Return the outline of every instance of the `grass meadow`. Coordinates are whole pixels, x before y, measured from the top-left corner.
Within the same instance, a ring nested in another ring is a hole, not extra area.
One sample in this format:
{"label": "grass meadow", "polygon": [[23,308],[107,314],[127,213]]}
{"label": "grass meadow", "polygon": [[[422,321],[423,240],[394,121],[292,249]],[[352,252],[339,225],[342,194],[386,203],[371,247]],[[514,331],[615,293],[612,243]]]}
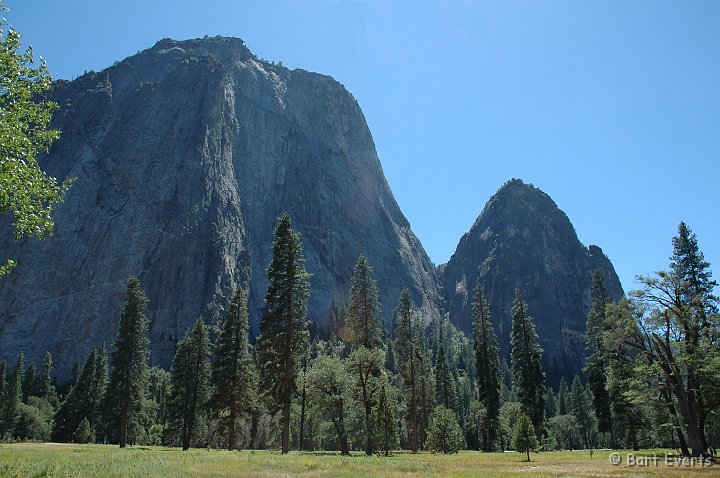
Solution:
{"label": "grass meadow", "polygon": [[276,477],[291,476],[314,477],[399,477],[422,476],[465,477],[554,477],[561,476],[606,477],[640,476],[645,477],[720,477],[720,463],[707,467],[678,466],[668,467],[664,461],[665,450],[645,450],[635,455],[660,457],[656,465],[629,467],[626,462],[627,452],[621,452],[622,464],[614,466],[609,463],[610,451],[595,451],[593,458],[587,451],[563,452],[547,452],[532,454],[530,463],[523,461],[525,456],[518,453],[486,453],[467,451],[455,455],[396,453],[389,457],[369,456],[357,452],[347,458],[335,453],[307,452],[293,452],[285,456],[276,451],[234,451],[195,449],[185,452],[177,448],[155,447],[131,447],[121,450],[117,446],[34,443],[0,444],[0,477],[51,477],[55,478],[68,477]]}

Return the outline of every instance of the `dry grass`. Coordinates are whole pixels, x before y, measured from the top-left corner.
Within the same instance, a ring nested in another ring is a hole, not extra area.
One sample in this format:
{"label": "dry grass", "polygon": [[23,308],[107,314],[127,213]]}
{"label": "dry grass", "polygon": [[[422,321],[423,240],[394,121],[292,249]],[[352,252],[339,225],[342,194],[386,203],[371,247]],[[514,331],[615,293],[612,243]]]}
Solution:
{"label": "dry grass", "polygon": [[564,476],[603,477],[639,476],[646,477],[720,477],[720,464],[709,467],[669,467],[664,464],[664,450],[645,451],[638,454],[649,455],[657,454],[660,458],[658,464],[646,467],[627,467],[626,462],[627,452],[622,452],[623,464],[613,467],[608,461],[610,451],[596,451],[592,459],[587,451],[567,452],[550,452],[531,455],[532,463],[523,462],[524,456],[517,453],[495,453],[465,452],[455,455],[446,455],[397,453],[388,458],[361,454],[345,457],[330,453],[293,452],[285,456],[273,451],[251,451],[231,452],[215,450],[191,450],[185,453],[178,449],[158,447],[130,447],[122,451],[116,446],[24,443],[0,445],[0,477],[190,477],[271,477],[292,476],[315,477],[397,477],[420,476],[465,477],[560,477]]}

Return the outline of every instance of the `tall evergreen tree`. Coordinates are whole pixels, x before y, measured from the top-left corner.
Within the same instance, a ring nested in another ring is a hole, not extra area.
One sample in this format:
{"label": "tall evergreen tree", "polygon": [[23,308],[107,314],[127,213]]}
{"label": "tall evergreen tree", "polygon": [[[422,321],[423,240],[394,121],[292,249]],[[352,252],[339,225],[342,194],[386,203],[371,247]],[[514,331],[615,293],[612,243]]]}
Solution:
{"label": "tall evergreen tree", "polygon": [[0,438],[7,434],[13,434],[19,417],[20,408],[22,400],[22,391],[24,360],[24,354],[20,352],[11,376],[6,387],[4,399],[0,407]]}
{"label": "tall evergreen tree", "polygon": [[95,366],[93,374],[93,388],[91,398],[91,414],[89,418],[89,423],[92,429],[96,431],[102,427],[101,419],[102,405],[102,400],[105,395],[109,380],[108,361],[108,355],[104,342],[97,351],[95,361]]}
{"label": "tall evergreen tree", "polygon": [[560,380],[557,399],[557,415],[565,415],[569,413],[569,392],[566,381],[564,375]]}
{"label": "tall evergreen tree", "polygon": [[93,349],[86,360],[76,384],[72,387],[65,400],[55,414],[52,436],[53,440],[61,442],[68,442],[72,440],[82,421],[87,420],[89,425],[93,415],[94,404],[97,400],[95,382],[97,351]]}
{"label": "tall evergreen tree", "polygon": [[395,349],[396,357],[402,378],[406,397],[409,422],[411,448],[413,452],[417,452],[419,447],[418,424],[418,413],[420,393],[419,380],[421,374],[418,341],[414,319],[414,307],[408,289],[404,289],[401,294],[400,301],[395,314],[395,330],[396,336]]}
{"label": "tall evergreen tree", "polygon": [[541,367],[541,358],[542,350],[539,345],[537,335],[532,317],[528,313],[527,306],[518,288],[512,308],[511,355],[513,382],[513,387],[525,411],[530,418],[535,428],[536,436],[540,439],[544,412],[544,383],[545,375]]}
{"label": "tall evergreen tree", "polygon": [[376,435],[376,442],[379,450],[383,452],[385,456],[388,456],[391,450],[396,449],[399,445],[399,441],[397,421],[395,397],[388,391],[388,387],[384,383],[380,388],[380,390],[375,412],[377,418]]}
{"label": "tall evergreen tree", "polygon": [[218,419],[220,431],[225,435],[228,450],[236,449],[236,427],[238,420],[251,414],[257,405],[257,374],[254,361],[249,351],[248,329],[249,325],[246,296],[243,288],[239,286],[229,304],[226,316],[217,340],[212,375],[212,380],[214,387],[211,403]]}
{"label": "tall evergreen tree", "polygon": [[598,422],[598,430],[608,436],[611,449],[616,447],[610,401],[607,385],[606,354],[602,344],[606,321],[606,307],[609,301],[607,291],[605,287],[602,271],[597,270],[593,272],[592,283],[592,304],[587,317],[585,338],[587,357],[587,361],[584,370],[588,378],[588,384],[591,391],[593,408]]}
{"label": "tall evergreen tree", "polygon": [[148,325],[146,314],[147,299],[137,278],[130,277],[127,286],[127,300],[120,317],[119,332],[111,356],[111,374],[104,401],[104,415],[113,441],[117,440],[121,448],[125,448],[128,440],[128,431],[131,420],[139,414],[147,377],[148,339],[146,335]]}
{"label": "tall evergreen tree", "polygon": [[24,374],[23,379],[23,383],[22,387],[23,393],[23,403],[27,403],[29,397],[33,395],[35,389],[36,373],[36,367],[34,363],[30,363]]}
{"label": "tall evergreen tree", "polygon": [[207,327],[200,317],[191,330],[179,343],[172,366],[171,389],[168,405],[169,434],[180,438],[181,446],[184,451],[188,450],[196,437],[198,429],[206,417],[207,402],[209,397],[210,361],[210,346]]}
{"label": "tall evergreen tree", "polygon": [[557,402],[556,397],[551,387],[546,386],[545,401],[545,416],[546,420],[556,416],[557,412]]}
{"label": "tall evergreen tree", "polygon": [[44,399],[48,399],[50,394],[52,383],[52,373],[53,367],[52,356],[50,352],[46,352],[41,369],[40,375],[38,379],[36,391],[37,396]]}
{"label": "tall evergreen tree", "polygon": [[354,269],[351,285],[346,321],[346,326],[352,331],[351,340],[353,347],[363,346],[369,349],[379,347],[381,343],[382,332],[379,311],[378,294],[376,282],[372,276],[372,268],[364,255],[360,255]]}
{"label": "tall evergreen tree", "polygon": [[483,429],[482,445],[483,451],[492,451],[499,427],[500,393],[500,368],[499,349],[495,332],[492,324],[489,305],[485,299],[483,290],[479,282],[475,289],[472,310],[473,342],[475,354],[475,367],[477,375],[478,391],[478,400],[485,409]]}
{"label": "tall evergreen tree", "polygon": [[445,348],[441,345],[438,350],[437,354],[435,370],[435,382],[436,404],[444,406],[447,409],[457,412],[458,407],[457,398],[457,393],[455,380],[448,364]]}
{"label": "tall evergreen tree", "polygon": [[576,418],[580,428],[583,441],[586,449],[594,447],[594,438],[596,426],[595,418],[591,412],[591,402],[581,381],[579,376],[576,375],[571,386],[570,397],[570,411]]}
{"label": "tall evergreen tree", "polygon": [[274,232],[273,257],[268,273],[269,285],[265,300],[267,307],[260,324],[260,335],[257,340],[256,348],[260,366],[261,387],[268,395],[271,409],[282,412],[282,454],[288,453],[290,444],[290,415],[292,399],[296,389],[299,362],[306,352],[309,336],[306,317],[309,294],[309,276],[305,268],[305,261],[299,239],[299,234],[292,230],[289,214],[285,213],[279,221]]}
{"label": "tall evergreen tree", "polygon": [[385,360],[384,353],[381,348],[368,348],[360,344],[348,357],[348,368],[355,380],[355,398],[363,410],[365,427],[365,450],[367,455],[371,455],[374,450],[373,438],[375,434],[374,427],[374,419],[372,411],[376,404],[381,383],[381,374]]}
{"label": "tall evergreen tree", "polygon": [[[0,361],[0,403],[5,403],[4,395],[7,385],[6,370],[7,364],[5,360]],[[0,405],[0,414],[2,411],[2,405]]]}

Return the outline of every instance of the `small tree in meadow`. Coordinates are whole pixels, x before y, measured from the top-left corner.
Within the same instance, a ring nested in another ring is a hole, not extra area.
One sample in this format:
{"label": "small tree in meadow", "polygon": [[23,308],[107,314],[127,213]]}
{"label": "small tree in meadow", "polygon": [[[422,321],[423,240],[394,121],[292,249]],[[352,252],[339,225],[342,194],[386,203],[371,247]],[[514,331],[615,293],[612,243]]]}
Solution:
{"label": "small tree in meadow", "polygon": [[528,415],[522,414],[518,419],[513,430],[513,437],[512,439],[513,445],[516,451],[522,453],[526,453],[528,463],[530,460],[530,450],[534,449],[537,445],[534,427]]}
{"label": "small tree in meadow", "polygon": [[427,444],[428,449],[434,452],[441,452],[447,454],[452,453],[456,453],[465,447],[465,440],[456,415],[454,411],[448,409],[441,405],[438,405],[429,417]]}

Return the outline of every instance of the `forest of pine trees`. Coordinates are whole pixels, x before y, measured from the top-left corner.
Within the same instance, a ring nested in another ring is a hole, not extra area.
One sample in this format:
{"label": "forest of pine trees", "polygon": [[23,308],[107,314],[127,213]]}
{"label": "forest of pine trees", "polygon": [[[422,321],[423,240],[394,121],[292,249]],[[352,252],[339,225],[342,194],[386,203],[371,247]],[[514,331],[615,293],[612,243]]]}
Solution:
{"label": "forest of pine trees", "polygon": [[[109,348],[100,343],[76,369],[69,383],[58,384],[53,377],[53,357],[47,352],[42,365],[26,364],[22,352],[14,363],[0,362],[0,436],[5,440],[49,440],[80,443],[147,444],[235,449],[330,450],[386,455],[397,449],[451,453],[467,448],[486,451],[516,449],[530,457],[530,451],[555,449],[671,447],[698,457],[720,441],[720,319],[711,272],[692,231],[682,222],[674,239],[670,270],[640,279],[643,288],[612,304],[599,271],[594,273],[585,339],[587,358],[582,376],[563,377],[556,387],[547,383],[532,312],[518,289],[511,312],[512,328],[509,361],[502,358],[488,303],[479,284],[473,293],[471,337],[457,330],[446,316],[439,321],[423,317],[406,288],[393,304],[380,304],[371,262],[363,254],[357,259],[346,303],[332,307],[327,329],[312,328],[306,318],[311,278],[306,270],[300,238],[286,213],[275,227],[265,310],[254,345],[248,331],[247,287],[241,283],[233,293],[220,326],[213,334],[201,317],[178,342],[171,371],[149,366],[146,307],[147,299],[137,278],[129,278],[117,338]],[[386,330],[381,321],[381,306],[395,310],[392,330]]]}

